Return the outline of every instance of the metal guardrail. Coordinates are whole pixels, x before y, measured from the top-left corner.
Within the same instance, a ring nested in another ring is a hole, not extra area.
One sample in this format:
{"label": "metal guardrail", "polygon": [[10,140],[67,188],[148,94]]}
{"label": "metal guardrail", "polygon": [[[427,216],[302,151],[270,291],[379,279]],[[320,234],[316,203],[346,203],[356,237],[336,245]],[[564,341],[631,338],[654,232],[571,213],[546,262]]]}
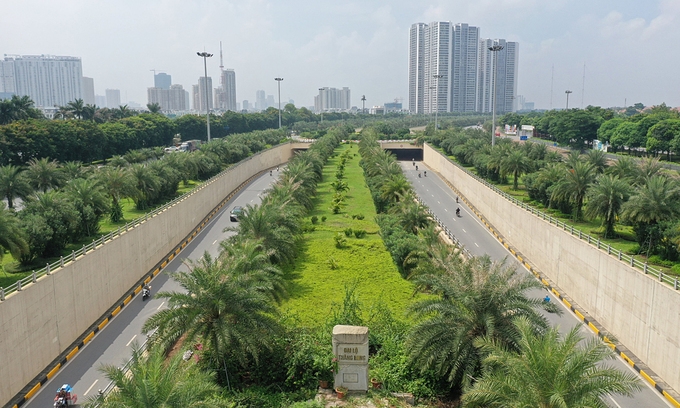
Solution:
{"label": "metal guardrail", "polygon": [[519,207],[566,231],[591,245],[592,245],[623,262],[625,262],[632,267],[640,268],[644,274],[653,276],[661,282],[665,283],[671,286],[676,290],[680,288],[678,278],[665,273],[659,269],[649,266],[647,262],[643,262],[631,255],[626,254],[620,250],[612,248],[611,245],[602,243],[598,237],[594,237],[543,212],[536,209],[535,208],[520,201],[499,189],[494,185],[472,173],[445,155],[448,161],[476,180]]}
{"label": "metal guardrail", "polygon": [[473,256],[467,249],[455,236],[450,230],[449,228],[445,226],[441,220],[425,203],[419,196],[417,199],[421,205],[425,207],[430,215],[444,232],[448,238],[452,240],[455,246],[459,248],[467,259],[471,259]]}
{"label": "metal guardrail", "polygon": [[[47,263],[45,267],[38,270],[34,270],[31,275],[27,276],[4,288],[0,286],[0,301],[4,301],[11,293],[18,292],[22,290],[24,286],[32,283],[36,283],[38,279],[44,276],[49,275],[59,268],[63,267],[70,262],[76,262],[79,257],[83,256],[126,232],[153,217],[163,212],[176,204],[208,186],[224,175],[230,172],[234,168],[234,164],[218,174],[210,178],[206,182],[186,193],[159,207],[127,223],[116,230],[104,235],[79,249],[74,251],[66,257],[62,256],[56,261],[51,263]],[[243,161],[249,160],[256,155],[249,157]]]}

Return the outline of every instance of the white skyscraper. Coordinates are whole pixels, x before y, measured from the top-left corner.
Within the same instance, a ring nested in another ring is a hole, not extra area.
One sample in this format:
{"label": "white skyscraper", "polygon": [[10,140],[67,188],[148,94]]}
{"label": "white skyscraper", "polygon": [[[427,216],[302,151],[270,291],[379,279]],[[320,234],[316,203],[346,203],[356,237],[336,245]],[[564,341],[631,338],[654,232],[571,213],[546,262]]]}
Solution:
{"label": "white skyscraper", "polygon": [[95,105],[95,99],[94,82],[93,78],[86,77],[82,77],[82,97],[84,104],[89,105]]}
{"label": "white skyscraper", "polygon": [[116,89],[106,89],[105,92],[107,107],[110,109],[116,109],[120,107],[121,105],[120,90]]}
{"label": "white skyscraper", "polygon": [[260,110],[264,110],[267,108],[265,96],[265,91],[263,90],[257,90],[256,93],[255,109]]}
{"label": "white skyscraper", "polygon": [[479,37],[480,29],[464,23],[453,25],[452,59],[451,57],[452,65],[451,73],[452,73],[450,90],[451,94],[451,103],[449,111],[454,112],[474,112],[476,108],[477,76]]}
{"label": "white skyscraper", "polygon": [[[503,39],[482,39],[479,43],[479,66],[477,100],[477,112],[491,112],[494,86],[496,89],[496,112],[501,114],[514,111],[515,99],[517,94],[518,60],[518,52],[519,44],[515,42],[507,42]],[[490,52],[489,47],[500,44],[504,48],[497,52]],[[498,73],[494,76],[494,57],[498,58],[497,65]]]}
{"label": "white skyscraper", "polygon": [[[206,112],[208,109],[213,110],[213,100],[212,93],[213,95],[212,81],[212,77],[207,77],[207,87],[206,84],[206,77],[200,77],[198,85],[198,99],[194,101],[197,102],[198,112]],[[206,101],[209,104],[206,108]],[[206,89],[207,91],[207,101],[206,98]]]}
{"label": "white skyscraper", "polygon": [[21,96],[29,96],[38,107],[44,107],[63,106],[72,101],[83,98],[82,83],[82,65],[80,57],[41,55],[36,56],[28,55],[5,55],[4,61],[0,61],[0,92],[12,92]]}
{"label": "white skyscraper", "polygon": [[216,105],[218,109],[233,111],[237,111],[236,95],[235,72],[233,69],[227,69],[221,71],[220,81],[221,83],[216,92],[215,99],[216,97]]}
{"label": "white skyscraper", "polygon": [[[426,26],[425,33],[424,68],[423,73],[424,96],[423,101],[424,113],[433,113],[437,111],[446,112],[450,111],[450,96],[451,60],[452,26],[450,22],[433,22]],[[434,75],[443,75],[440,79],[435,78]]]}
{"label": "white skyscraper", "polygon": [[424,113],[424,107],[423,103],[424,97],[424,66],[425,44],[425,30],[427,25],[423,23],[416,23],[411,26],[410,32],[409,55],[409,110],[413,113]]}

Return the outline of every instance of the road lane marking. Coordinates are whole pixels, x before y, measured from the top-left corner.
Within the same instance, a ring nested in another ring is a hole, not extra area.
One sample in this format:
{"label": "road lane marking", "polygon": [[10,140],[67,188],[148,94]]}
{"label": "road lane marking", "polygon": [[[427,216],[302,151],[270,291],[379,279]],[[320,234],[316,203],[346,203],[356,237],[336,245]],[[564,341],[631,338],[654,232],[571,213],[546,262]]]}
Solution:
{"label": "road lane marking", "polygon": [[157,310],[160,310],[161,306],[162,308],[165,302],[164,301],[158,306]]}
{"label": "road lane marking", "polygon": [[466,233],[468,232],[464,229],[461,230],[465,233]]}
{"label": "road lane marking", "polygon": [[620,405],[615,401],[611,395],[608,396],[609,398],[618,408],[622,408],[621,405]]}
{"label": "road lane marking", "polygon": [[91,386],[87,389],[83,395],[84,396],[86,396],[95,385],[98,381],[98,379],[94,381]]}
{"label": "road lane marking", "polygon": [[475,244],[474,242],[475,246],[477,246],[479,249],[479,245],[475,242]]}
{"label": "road lane marking", "polygon": [[217,240],[215,240],[212,245],[215,245],[217,242]]}
{"label": "road lane marking", "polygon": [[437,200],[437,203],[440,204],[441,204],[441,202]]}
{"label": "road lane marking", "polygon": [[134,340],[137,336],[136,333],[126,345],[127,348]]}
{"label": "road lane marking", "polygon": [[444,210],[447,212],[448,212],[448,209],[445,208]]}

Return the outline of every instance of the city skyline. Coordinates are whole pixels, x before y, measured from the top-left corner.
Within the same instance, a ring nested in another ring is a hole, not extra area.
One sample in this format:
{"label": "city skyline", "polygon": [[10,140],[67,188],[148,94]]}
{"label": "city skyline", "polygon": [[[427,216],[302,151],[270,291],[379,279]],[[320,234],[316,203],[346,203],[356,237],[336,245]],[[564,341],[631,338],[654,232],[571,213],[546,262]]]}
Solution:
{"label": "city skyline", "polygon": [[[361,106],[359,95],[366,95],[368,107],[408,96],[408,30],[413,21],[449,21],[483,28],[483,38],[501,38],[522,44],[517,93],[544,109],[565,107],[564,89],[573,90],[569,106],[578,107],[590,104],[608,107],[634,103],[680,105],[680,95],[672,91],[680,85],[680,79],[672,72],[680,58],[664,48],[665,40],[679,35],[680,1],[662,0],[643,3],[606,1],[590,2],[580,0],[547,2],[528,0],[471,3],[455,0],[418,3],[396,0],[388,4],[373,2],[292,1],[285,4],[261,0],[225,1],[208,0],[197,4],[150,0],[142,4],[122,0],[118,3],[90,5],[77,0],[49,3],[29,0],[5,4],[0,19],[1,54],[41,55],[72,55],[83,59],[83,76],[94,78],[95,94],[100,95],[107,89],[119,89],[126,100],[145,104],[147,88],[154,86],[151,68],[172,75],[174,82],[189,89],[203,73],[202,61],[196,57],[196,51],[218,52],[220,39],[224,48],[224,66],[239,73],[236,101],[251,100],[256,89],[276,94],[275,76],[287,78],[281,85],[281,100],[294,99],[301,106],[311,106],[319,87],[332,83],[344,84],[354,90],[352,105]],[[208,60],[208,77],[219,80],[219,58]],[[120,23],[116,31],[99,21],[103,18]]]}

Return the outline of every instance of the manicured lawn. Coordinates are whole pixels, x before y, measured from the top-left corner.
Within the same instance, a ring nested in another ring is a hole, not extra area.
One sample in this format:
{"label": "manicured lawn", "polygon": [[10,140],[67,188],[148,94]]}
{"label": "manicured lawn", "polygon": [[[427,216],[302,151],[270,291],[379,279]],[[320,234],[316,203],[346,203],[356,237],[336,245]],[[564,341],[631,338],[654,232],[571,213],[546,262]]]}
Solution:
{"label": "manicured lawn", "polygon": [[[303,252],[294,265],[286,272],[293,278],[290,290],[290,298],[282,304],[281,309],[297,316],[302,324],[311,326],[324,323],[332,313],[333,308],[342,304],[346,286],[356,285],[355,293],[362,305],[363,317],[367,322],[370,318],[370,307],[380,302],[386,305],[397,318],[402,318],[413,299],[413,285],[400,276],[378,233],[379,228],[374,219],[376,214],[369,190],[365,183],[359,161],[358,148],[353,145],[343,145],[336,150],[336,156],[331,158],[325,167],[323,181],[318,186],[315,210],[308,215],[308,222],[313,215],[319,218],[314,231],[305,235]],[[347,206],[337,215],[330,210],[332,194],[330,183],[334,181],[339,155],[346,149],[357,153],[347,163],[345,170],[345,180],[350,186],[346,200]],[[362,238],[348,237],[345,249],[336,248],[334,237],[339,234],[345,237],[343,231],[347,228],[367,230],[367,235]],[[363,214],[364,220],[353,219],[352,215]],[[320,221],[323,216],[327,217],[325,222]]]}

